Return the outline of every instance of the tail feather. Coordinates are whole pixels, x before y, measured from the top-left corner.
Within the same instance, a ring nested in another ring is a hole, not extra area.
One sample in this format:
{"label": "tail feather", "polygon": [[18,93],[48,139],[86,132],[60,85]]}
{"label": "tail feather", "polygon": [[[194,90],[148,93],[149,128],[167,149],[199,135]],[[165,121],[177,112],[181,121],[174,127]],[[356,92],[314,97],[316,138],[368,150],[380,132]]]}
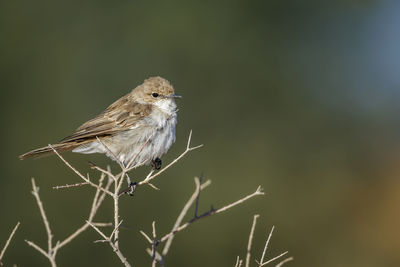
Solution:
{"label": "tail feather", "polygon": [[19,156],[19,159],[22,160],[29,158],[33,158],[42,157],[48,156],[54,153],[54,150],[58,152],[62,152],[69,151],[81,145],[82,145],[82,143],[72,142],[68,142],[66,143],[61,143],[52,145],[53,149],[49,146],[44,147],[33,150]]}

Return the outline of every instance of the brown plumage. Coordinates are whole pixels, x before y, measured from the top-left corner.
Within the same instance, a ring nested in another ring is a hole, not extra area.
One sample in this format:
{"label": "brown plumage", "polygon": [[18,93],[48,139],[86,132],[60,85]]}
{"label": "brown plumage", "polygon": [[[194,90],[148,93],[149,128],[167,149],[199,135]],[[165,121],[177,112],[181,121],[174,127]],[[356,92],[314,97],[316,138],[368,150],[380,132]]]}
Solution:
{"label": "brown plumage", "polygon": [[[108,107],[99,115],[83,124],[72,134],[66,137],[52,147],[59,152],[69,151],[76,149],[75,152],[88,153],[96,153],[94,152],[106,153],[97,147],[89,148],[89,146],[97,143],[97,137],[101,139],[119,157],[121,161],[125,161],[127,154],[120,146],[126,145],[117,143],[121,140],[125,140],[127,133],[134,137],[143,135],[143,138],[136,138],[137,142],[129,144],[134,146],[142,144],[142,139],[149,136],[149,130],[161,130],[165,125],[164,121],[168,121],[170,116],[174,117],[175,121],[173,124],[173,140],[175,139],[176,109],[175,101],[172,99],[176,96],[172,87],[168,81],[160,77],[153,77],[148,79],[129,93],[116,101]],[[47,146],[36,149],[19,156],[21,160],[32,157],[39,157],[51,154],[53,150]],[[125,153],[120,155],[118,153]]]}

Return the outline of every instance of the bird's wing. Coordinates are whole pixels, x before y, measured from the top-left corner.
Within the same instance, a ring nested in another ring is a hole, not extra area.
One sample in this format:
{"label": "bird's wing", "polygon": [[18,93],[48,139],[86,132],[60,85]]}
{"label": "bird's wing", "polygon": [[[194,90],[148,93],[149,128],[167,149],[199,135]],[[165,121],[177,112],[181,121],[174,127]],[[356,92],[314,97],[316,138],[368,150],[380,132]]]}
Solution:
{"label": "bird's wing", "polygon": [[63,143],[74,141],[82,141],[98,137],[112,135],[136,126],[142,119],[150,114],[152,110],[152,106],[147,104],[142,104],[135,101],[126,95],[112,104],[103,112],[93,119],[88,121],[82,125],[71,135],[60,141]]}

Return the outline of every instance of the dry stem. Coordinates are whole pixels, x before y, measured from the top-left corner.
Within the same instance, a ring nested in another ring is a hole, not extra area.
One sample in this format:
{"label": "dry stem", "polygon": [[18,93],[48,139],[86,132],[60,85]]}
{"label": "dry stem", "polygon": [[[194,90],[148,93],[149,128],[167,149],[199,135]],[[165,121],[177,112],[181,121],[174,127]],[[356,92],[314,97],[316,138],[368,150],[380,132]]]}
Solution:
{"label": "dry stem", "polygon": [[153,181],[153,179],[161,174],[173,165],[182,158],[189,152],[193,150],[197,149],[203,146],[204,145],[199,145],[194,147],[190,147],[191,138],[192,134],[192,130],[191,130],[189,135],[186,148],[184,152],[166,166],[159,171],[155,174],[148,177],[142,181],[138,183],[138,186],[146,184],[149,184],[152,179]]}
{"label": "dry stem", "polygon": [[[52,241],[53,235],[51,231],[50,224],[48,220],[41,200],[39,194],[39,189],[36,185],[34,178],[32,178],[32,186],[33,190],[32,193],[35,198],[41,214],[42,219],[44,223],[47,234],[48,244],[48,250],[47,252],[32,241],[26,240],[27,244],[31,246],[42,254],[47,257],[53,267],[57,266],[56,265],[56,257],[58,250],[64,246],[69,243],[81,233],[87,229],[89,225],[86,223],[65,239],[62,241],[58,241],[53,247]],[[104,188],[102,186],[105,175],[102,173],[99,183],[96,187],[97,188],[89,215],[88,221],[92,221],[99,208],[103,202],[107,191],[111,184],[112,180],[108,178],[108,182]],[[105,190],[101,190],[101,188]]]}
{"label": "dry stem", "polygon": [[0,254],[0,266],[4,266],[3,265],[1,261],[7,248],[9,245],[12,239],[20,224],[20,222],[17,222],[16,226],[13,229],[2,250]]}
{"label": "dry stem", "polygon": [[[199,179],[195,176],[195,181],[196,187],[194,192],[190,198],[185,205],[177,219],[170,233],[166,234],[157,242],[162,243],[166,242],[164,249],[162,253],[162,256],[152,249],[152,253],[153,265],[156,258],[158,262],[162,262],[163,257],[167,255],[175,234],[181,231],[186,228],[191,224],[196,221],[202,218],[206,217],[225,211],[255,196],[265,194],[261,191],[261,187],[259,186],[256,191],[249,195],[235,202],[216,210],[212,208],[208,211],[200,215],[197,215],[198,207],[199,196],[202,189],[206,188],[211,182],[209,180],[202,184],[201,185]],[[194,217],[186,223],[182,224],[181,223],[188,210],[192,205],[196,200],[196,207]],[[152,239],[142,231],[140,231],[149,243],[154,247],[154,240],[150,240]]]}
{"label": "dry stem", "polygon": [[275,266],[276,267],[280,267],[284,264],[290,261],[294,260],[294,258],[292,257],[288,257],[290,258],[287,258],[282,261]]}
{"label": "dry stem", "polygon": [[[183,208],[176,221],[171,231],[171,232],[175,232],[178,228],[190,207],[191,207],[193,203],[196,199],[200,191],[204,189],[211,184],[211,180],[207,180],[207,181],[200,185],[200,183],[199,178],[195,177],[194,179],[196,187],[194,192],[187,202]],[[174,235],[171,235],[167,240],[162,252],[162,256],[166,256],[168,252],[174,238]]]}
{"label": "dry stem", "polygon": [[257,214],[253,216],[253,221],[251,229],[249,236],[248,244],[247,248],[247,252],[245,266],[248,267],[249,267],[250,263],[251,250],[253,235],[254,237],[254,232],[259,214]]}
{"label": "dry stem", "polygon": [[178,232],[182,231],[195,221],[201,218],[202,218],[216,214],[220,213],[240,204],[253,197],[259,195],[264,195],[264,192],[261,191],[261,187],[259,186],[256,191],[237,201],[233,203],[227,205],[219,209],[215,210],[212,209],[204,214],[199,216],[196,220],[191,220],[181,225],[173,231],[167,234],[161,238],[161,242],[163,242],[167,240],[170,236],[174,235]]}
{"label": "dry stem", "polygon": [[[86,221],[91,227],[103,237],[103,241],[102,239],[101,241],[109,243],[109,244],[113,249],[113,250],[119,258],[123,264],[127,267],[129,267],[131,266],[129,262],[128,262],[126,258],[112,240],[112,235],[116,233],[113,230],[113,233],[108,237],[97,227],[95,225],[88,221]],[[121,225],[117,225],[115,229],[114,230],[118,228]],[[121,222],[122,224],[122,221]]]}

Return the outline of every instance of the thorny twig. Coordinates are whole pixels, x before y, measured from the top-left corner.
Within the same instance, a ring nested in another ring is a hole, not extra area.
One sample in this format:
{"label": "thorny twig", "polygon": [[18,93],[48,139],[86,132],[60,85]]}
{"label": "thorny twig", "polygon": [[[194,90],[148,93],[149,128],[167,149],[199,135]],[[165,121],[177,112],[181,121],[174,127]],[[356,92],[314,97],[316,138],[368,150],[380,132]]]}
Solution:
{"label": "thorny twig", "polygon": [[[31,246],[45,256],[50,262],[53,267],[56,266],[56,257],[58,250],[64,246],[69,243],[81,233],[87,229],[89,225],[86,223],[65,239],[62,241],[57,241],[53,247],[52,241],[53,235],[51,231],[50,224],[48,220],[41,200],[39,194],[39,189],[36,185],[34,178],[32,178],[32,186],[33,190],[32,193],[34,196],[38,205],[41,215],[43,221],[46,229],[48,242],[48,250],[47,252],[32,241],[26,240],[27,244]],[[99,180],[99,184],[95,186],[97,188],[89,215],[88,221],[92,221],[104,199],[107,191],[111,184],[110,179],[104,188],[102,186],[105,177],[103,173]],[[101,187],[106,190],[100,190]]]}
{"label": "thorny twig", "polygon": [[[217,209],[212,208],[208,211],[200,215],[197,215],[197,208],[195,211],[194,217],[186,223],[182,224],[181,223],[188,210],[195,200],[198,204],[200,191],[210,184],[209,180],[202,184],[200,184],[199,178],[195,177],[196,188],[192,196],[188,201],[181,212],[175,224],[170,233],[163,236],[159,241],[161,243],[167,242],[166,243],[160,259],[161,261],[167,254],[171,245],[174,235],[187,227],[194,222],[202,218],[210,216],[219,213],[235,206],[242,203],[247,200],[255,196],[265,194],[261,191],[261,187],[258,187],[256,191],[237,201],[221,208]],[[153,241],[141,230],[142,235],[153,245]],[[151,256],[154,257],[155,253],[152,251]]]}

